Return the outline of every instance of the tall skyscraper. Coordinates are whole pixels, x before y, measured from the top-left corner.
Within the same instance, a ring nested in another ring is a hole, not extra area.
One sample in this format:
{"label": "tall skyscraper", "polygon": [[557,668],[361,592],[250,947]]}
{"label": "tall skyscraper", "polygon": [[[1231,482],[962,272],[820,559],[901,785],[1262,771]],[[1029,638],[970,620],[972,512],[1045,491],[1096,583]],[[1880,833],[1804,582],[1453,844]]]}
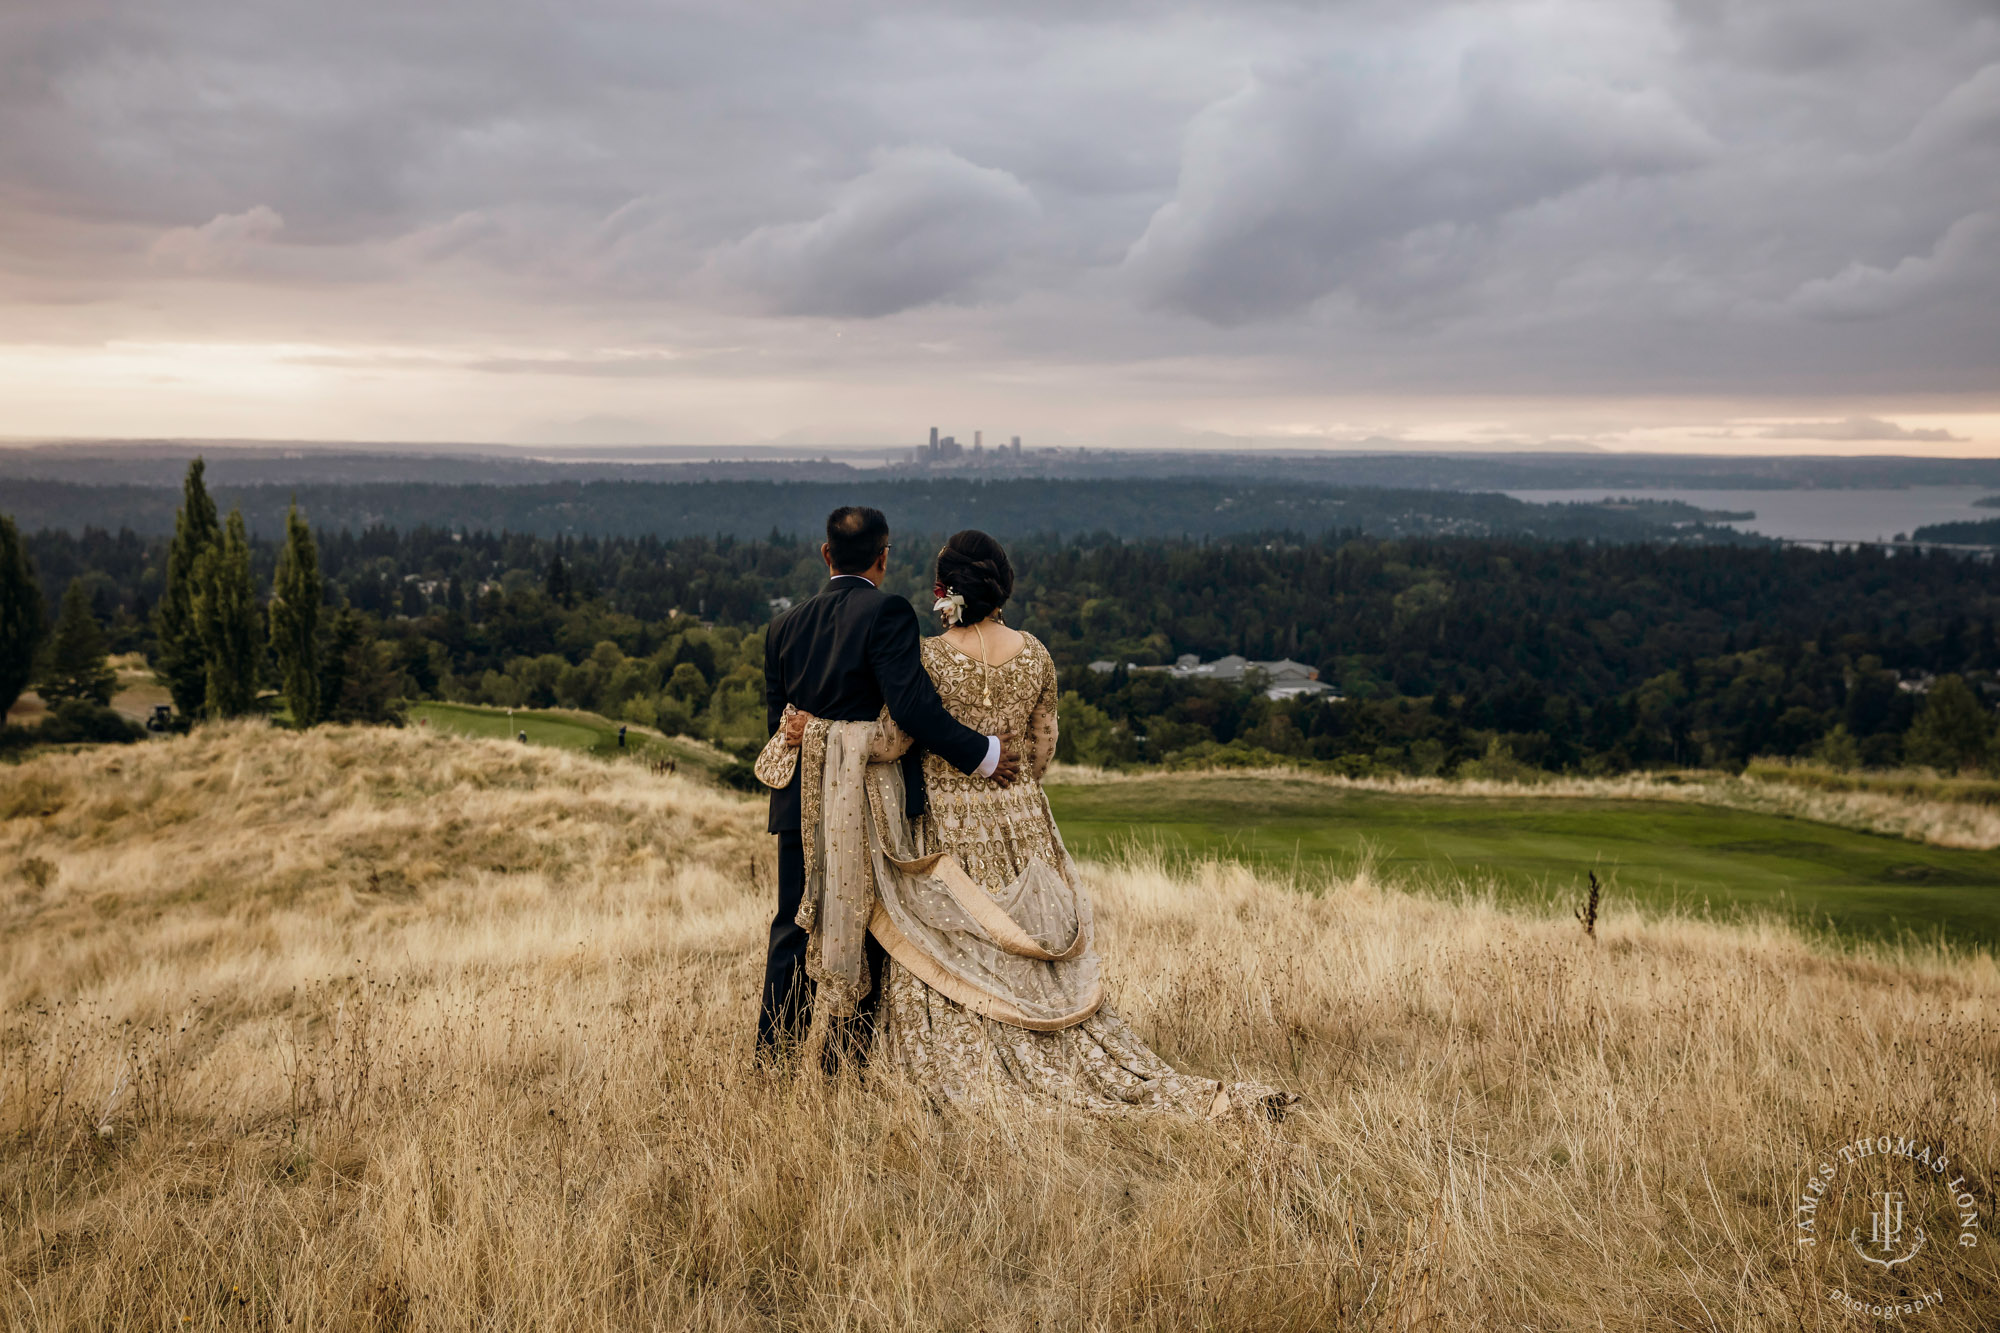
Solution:
{"label": "tall skyscraper", "polygon": [[929,454],[935,458],[939,449],[939,432],[937,427],[932,426],[929,431]]}
{"label": "tall skyscraper", "polygon": [[1021,437],[1015,434],[1011,439],[1011,449],[1014,454],[1018,456],[1021,452]]}

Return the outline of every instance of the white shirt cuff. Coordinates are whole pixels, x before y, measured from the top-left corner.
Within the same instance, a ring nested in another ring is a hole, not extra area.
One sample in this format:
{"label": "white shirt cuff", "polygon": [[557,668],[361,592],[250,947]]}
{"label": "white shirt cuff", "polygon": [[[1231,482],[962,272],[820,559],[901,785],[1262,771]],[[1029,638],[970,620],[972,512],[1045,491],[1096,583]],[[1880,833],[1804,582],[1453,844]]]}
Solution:
{"label": "white shirt cuff", "polygon": [[1001,754],[1001,744],[999,736],[989,736],[987,755],[983,763],[975,770],[974,775],[983,778],[991,777],[997,767]]}

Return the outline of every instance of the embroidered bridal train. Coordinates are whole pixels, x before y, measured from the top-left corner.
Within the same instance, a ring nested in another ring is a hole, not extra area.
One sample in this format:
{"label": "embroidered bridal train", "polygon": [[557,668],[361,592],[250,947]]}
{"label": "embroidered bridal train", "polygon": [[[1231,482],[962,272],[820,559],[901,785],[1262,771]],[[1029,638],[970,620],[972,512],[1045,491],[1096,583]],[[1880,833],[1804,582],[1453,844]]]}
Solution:
{"label": "embroidered bridal train", "polygon": [[1088,896],[1060,837],[1040,781],[1054,753],[1057,730],[1055,665],[1041,642],[1023,635],[1020,650],[1001,664],[974,660],[940,637],[923,641],[923,663],[953,717],[980,732],[1026,737],[1025,763],[1011,787],[961,772],[926,754],[927,812],[913,821],[906,816],[901,758],[910,742],[885,711],[875,722],[809,721],[796,749],[780,730],[757,762],[759,779],[776,788],[800,777],[807,882],[798,922],[811,933],[806,966],[815,983],[814,1030],[854,1010],[870,986],[864,942],[871,932],[889,955],[870,1066],[898,1070],[942,1102],[1064,1106],[1092,1112],[1171,1111],[1210,1116],[1275,1117],[1296,1102],[1295,1096],[1260,1083],[1219,1081],[1173,1070],[1105,1003]]}

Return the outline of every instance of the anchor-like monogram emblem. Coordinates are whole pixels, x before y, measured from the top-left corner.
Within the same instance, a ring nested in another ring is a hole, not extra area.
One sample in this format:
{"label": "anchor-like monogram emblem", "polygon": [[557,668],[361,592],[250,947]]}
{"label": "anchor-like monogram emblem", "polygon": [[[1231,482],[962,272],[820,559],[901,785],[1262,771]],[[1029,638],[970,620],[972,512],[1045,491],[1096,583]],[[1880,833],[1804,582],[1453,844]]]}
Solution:
{"label": "anchor-like monogram emblem", "polygon": [[[1879,1208],[1871,1214],[1870,1236],[1866,1242],[1862,1241],[1859,1227],[1852,1228],[1850,1241],[1859,1257],[1865,1262],[1889,1269],[1909,1261],[1922,1249],[1927,1237],[1921,1228],[1913,1225],[1908,1228],[1915,1238],[1906,1251],[1901,1250],[1905,1235],[1904,1196],[1895,1190],[1876,1193]],[[1877,1253],[1871,1254],[1867,1246],[1873,1246]]]}

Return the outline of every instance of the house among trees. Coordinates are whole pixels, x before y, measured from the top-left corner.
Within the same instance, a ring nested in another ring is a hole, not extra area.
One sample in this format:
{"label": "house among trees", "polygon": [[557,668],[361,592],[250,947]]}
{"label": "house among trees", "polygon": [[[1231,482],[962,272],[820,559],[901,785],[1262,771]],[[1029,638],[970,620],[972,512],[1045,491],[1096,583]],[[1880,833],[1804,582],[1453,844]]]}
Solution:
{"label": "house among trees", "polygon": [[[1332,686],[1320,681],[1318,669],[1290,659],[1254,661],[1234,653],[1204,664],[1196,654],[1181,654],[1172,666],[1143,666],[1128,663],[1129,671],[1164,673],[1183,679],[1211,681],[1246,686],[1257,680],[1262,682],[1264,695],[1271,700],[1326,696],[1336,700],[1341,697]],[[1089,664],[1089,670],[1099,674],[1107,674],[1115,670],[1116,663],[1100,659]]]}

